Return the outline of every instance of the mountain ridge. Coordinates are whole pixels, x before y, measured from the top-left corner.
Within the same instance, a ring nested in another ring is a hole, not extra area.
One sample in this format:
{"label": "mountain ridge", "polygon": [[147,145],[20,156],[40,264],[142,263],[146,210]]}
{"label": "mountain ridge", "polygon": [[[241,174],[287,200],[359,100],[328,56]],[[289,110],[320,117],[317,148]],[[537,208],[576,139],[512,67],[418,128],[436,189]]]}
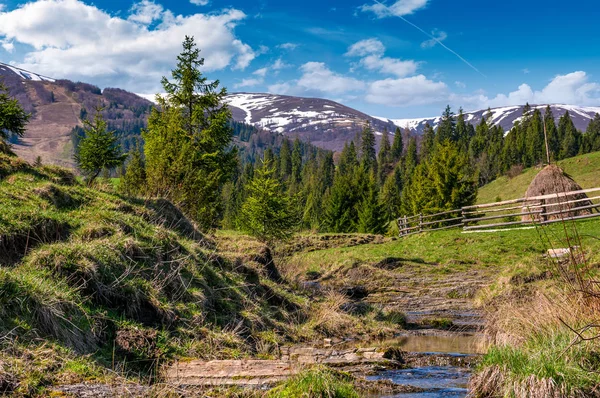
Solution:
{"label": "mountain ridge", "polygon": [[[146,124],[148,115],[153,103],[148,97],[118,89],[108,88],[101,90],[93,85],[52,78],[0,62],[0,76],[9,89],[10,94],[18,99],[32,118],[24,137],[13,141],[15,152],[30,162],[40,155],[44,162],[73,167],[73,149],[72,130],[82,126],[82,112],[90,111],[99,103],[103,104],[110,128],[116,130],[123,138],[127,150],[136,143],[141,130]],[[226,100],[235,121],[253,126],[265,132],[300,139],[321,148],[340,152],[346,142],[357,139],[368,120],[379,141],[382,133],[386,128],[392,135],[397,127],[403,131],[403,135],[421,135],[426,123],[436,127],[442,117],[396,119],[373,116],[329,99],[260,93],[239,92],[226,95]],[[585,131],[590,121],[596,113],[600,113],[600,107],[584,107],[554,103],[551,107],[556,121],[568,110],[578,130]],[[498,124],[507,132],[522,116],[524,105],[490,108],[492,124]],[[484,109],[465,113],[465,121],[477,125],[488,111]],[[543,108],[547,105],[533,105],[532,109]]]}
{"label": "mountain ridge", "polygon": [[[532,110],[539,109],[543,113],[547,106],[550,106],[556,122],[568,111],[576,127],[581,131],[585,131],[589,123],[594,117],[596,113],[600,113],[600,107],[583,106],[579,106],[564,104],[545,104],[541,105],[537,104],[533,105],[529,104]],[[516,105],[503,107],[489,108],[491,115],[491,123],[495,125],[500,125],[507,132],[512,128],[515,122],[522,119],[525,105]],[[390,121],[400,128],[407,128],[414,133],[422,134],[426,122],[436,128],[442,116],[419,118],[393,119],[374,116],[375,118],[386,121]],[[464,113],[466,121],[475,125],[481,122],[482,117],[488,113],[488,108]]]}

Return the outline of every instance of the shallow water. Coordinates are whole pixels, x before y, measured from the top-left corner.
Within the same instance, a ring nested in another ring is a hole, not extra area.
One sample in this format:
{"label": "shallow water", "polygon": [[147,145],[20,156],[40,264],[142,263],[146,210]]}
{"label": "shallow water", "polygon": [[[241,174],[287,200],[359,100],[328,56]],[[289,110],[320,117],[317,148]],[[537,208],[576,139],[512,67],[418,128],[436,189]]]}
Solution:
{"label": "shallow water", "polygon": [[405,393],[394,395],[388,395],[384,397],[412,398],[465,397],[467,394],[467,386],[470,375],[470,369],[451,367],[437,367],[432,366],[410,369],[385,371],[375,376],[369,376],[368,380],[389,380],[397,384],[407,385],[425,389],[428,391],[417,393]]}
{"label": "shallow water", "polygon": [[[394,395],[386,395],[380,397],[419,398],[464,397],[468,394],[467,385],[472,371],[467,368],[448,366],[425,366],[409,369],[384,371],[374,376],[369,376],[368,380],[389,380],[397,384],[412,386],[428,390],[420,393],[405,393]],[[425,353],[433,355],[438,354],[449,354],[459,356],[468,356],[482,354],[486,351],[487,343],[482,335],[409,335],[387,342],[386,346],[396,346],[407,352]]]}
{"label": "shallow water", "polygon": [[430,353],[469,354],[482,354],[486,352],[487,344],[483,336],[477,335],[407,335],[388,342],[390,346],[396,346],[407,352]]}

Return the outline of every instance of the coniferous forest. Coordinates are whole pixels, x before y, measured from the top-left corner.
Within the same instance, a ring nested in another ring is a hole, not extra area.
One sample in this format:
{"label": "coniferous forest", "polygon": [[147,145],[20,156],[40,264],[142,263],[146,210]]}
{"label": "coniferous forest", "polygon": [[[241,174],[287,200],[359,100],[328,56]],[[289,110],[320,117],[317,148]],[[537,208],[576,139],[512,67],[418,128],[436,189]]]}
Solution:
{"label": "coniferous forest", "polygon": [[[203,61],[191,38],[185,42],[171,81],[165,78],[162,83],[167,94],[152,111],[141,140],[128,138],[125,151],[129,150],[128,162],[111,171],[122,177],[121,190],[130,195],[162,195],[177,203],[193,218],[206,228],[224,227],[266,236],[271,235],[257,227],[258,219],[251,223],[250,206],[256,210],[269,205],[256,197],[271,198],[279,210],[264,215],[263,225],[284,224],[287,230],[304,230],[339,233],[357,232],[379,234],[392,233],[399,216],[432,213],[455,209],[475,203],[478,188],[501,176],[518,174],[522,169],[547,162],[544,133],[547,137],[550,162],[600,150],[600,115],[595,116],[585,134],[577,130],[567,111],[556,124],[549,105],[544,111],[526,104],[522,116],[507,134],[500,126],[487,123],[493,118],[490,110],[475,127],[466,120],[461,108],[457,115],[447,105],[437,126],[426,125],[422,136],[415,136],[398,128],[393,132],[375,132],[367,122],[360,135],[346,144],[340,154],[321,149],[299,139],[269,132],[232,120],[230,112],[223,104],[226,92],[217,81],[209,83],[199,70]],[[257,192],[258,187],[267,184],[269,191]],[[76,137],[85,137],[85,130],[79,129]],[[282,230],[274,235],[288,236]]]}

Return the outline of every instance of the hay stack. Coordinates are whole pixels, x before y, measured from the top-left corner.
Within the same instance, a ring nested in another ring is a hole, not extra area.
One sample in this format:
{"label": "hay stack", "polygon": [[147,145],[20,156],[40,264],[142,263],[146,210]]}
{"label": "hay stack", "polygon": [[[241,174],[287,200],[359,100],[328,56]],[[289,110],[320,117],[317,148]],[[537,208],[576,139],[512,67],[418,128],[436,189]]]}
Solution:
{"label": "hay stack", "polygon": [[[528,221],[534,218],[537,221],[543,221],[590,214],[592,213],[592,209],[587,209],[577,210],[578,207],[587,206],[593,203],[586,199],[576,203],[566,203],[564,202],[588,198],[588,195],[582,193],[566,197],[554,198],[539,201],[531,201],[525,202],[522,213],[536,211],[543,209],[544,213],[553,212],[561,210],[564,213],[541,217],[537,215],[523,215],[522,221]],[[531,183],[524,197],[528,198],[558,193],[577,191],[583,189],[559,167],[555,165],[548,165],[538,173]]]}

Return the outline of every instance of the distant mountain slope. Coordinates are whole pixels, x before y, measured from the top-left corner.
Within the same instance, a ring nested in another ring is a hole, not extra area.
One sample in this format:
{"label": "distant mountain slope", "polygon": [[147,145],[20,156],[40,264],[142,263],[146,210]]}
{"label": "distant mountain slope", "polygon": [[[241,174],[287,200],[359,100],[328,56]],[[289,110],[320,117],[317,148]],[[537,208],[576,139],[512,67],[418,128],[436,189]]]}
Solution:
{"label": "distant mountain slope", "polygon": [[393,132],[396,126],[390,121],[383,121],[333,101],[316,98],[307,98],[268,94],[236,93],[228,95],[227,100],[235,120],[293,137],[297,136],[319,147],[338,151],[342,149],[345,142],[353,139],[363,128],[365,121],[369,121],[375,132],[380,134],[385,128]]}
{"label": "distant mountain slope", "polygon": [[[32,118],[24,138],[13,141],[15,151],[26,160],[31,161],[40,155],[43,162],[72,167],[73,163],[73,129],[82,126],[81,118],[92,112],[96,106],[102,105],[109,128],[116,131],[125,150],[135,144],[141,129],[146,126],[148,114],[154,103],[138,95],[116,88],[100,89],[93,85],[55,79],[17,68],[0,62],[0,79],[8,86],[10,94],[18,99]],[[362,131],[365,121],[369,121],[378,136],[385,128],[392,133],[396,127],[409,129],[410,134],[421,134],[427,121],[435,127],[440,122],[440,117],[413,119],[390,119],[370,116],[364,113],[330,100],[258,93],[233,93],[226,97],[235,121],[248,124],[257,128],[251,143],[248,137],[236,137],[238,145],[247,147],[247,158],[251,159],[265,148],[281,140],[280,134],[292,139],[296,137],[317,147],[337,151],[341,150],[345,143],[353,139]],[[551,105],[557,121],[566,111],[570,113],[577,128],[584,131],[596,112],[600,112],[600,107],[580,107],[568,105]],[[522,117],[523,106],[511,106],[491,109],[492,122],[508,130]],[[478,124],[487,109],[466,113],[466,120],[474,125]],[[545,104],[533,107],[545,108]]]}
{"label": "distant mountain slope", "polygon": [[81,119],[93,113],[96,107],[101,106],[109,128],[116,131],[122,145],[127,151],[135,142],[135,138],[146,124],[148,114],[153,105],[151,102],[136,95],[120,89],[108,88],[101,90],[96,86],[84,83],[77,83],[67,80],[57,80],[14,67],[0,62],[0,79],[8,87],[10,94],[18,99],[26,111],[32,115],[24,137],[12,140],[14,151],[21,157],[32,163],[39,155],[43,162],[70,167],[74,165],[73,157],[72,130],[83,125]]}
{"label": "distant mountain slope", "polygon": [[[556,121],[568,111],[576,127],[580,130],[585,132],[589,123],[594,117],[595,113],[600,113],[600,107],[581,107],[569,105],[553,104],[551,108]],[[523,110],[524,106],[508,106],[510,107],[491,108],[492,119],[492,123],[496,125],[499,124],[506,132],[513,127],[514,123],[522,118]],[[412,119],[390,119],[377,117],[382,121],[391,122],[397,126],[403,128],[407,128],[412,132],[418,134],[422,133],[427,122],[435,128],[440,121],[441,117],[422,118]],[[480,123],[483,116],[487,114],[488,109],[465,113],[465,120],[475,126]],[[532,105],[532,109],[540,109],[543,113],[547,105]]]}
{"label": "distant mountain slope", "polygon": [[[103,114],[110,130],[115,130],[124,151],[128,151],[137,144],[141,130],[146,127],[149,113],[154,103],[138,95],[118,88],[107,88],[103,90],[90,84],[50,78],[17,68],[0,62],[0,79],[8,88],[10,94],[18,99],[25,110],[32,115],[23,138],[12,137],[11,141],[14,151],[25,160],[32,162],[39,156],[45,164],[53,164],[74,168],[74,148],[82,133],[82,118],[93,117],[94,110],[99,105],[104,108]],[[283,134],[240,123],[233,123],[234,133],[234,142],[240,149],[240,158],[244,161],[253,161],[269,147],[278,148],[283,140]],[[304,152],[315,150],[314,146],[303,144]]]}

